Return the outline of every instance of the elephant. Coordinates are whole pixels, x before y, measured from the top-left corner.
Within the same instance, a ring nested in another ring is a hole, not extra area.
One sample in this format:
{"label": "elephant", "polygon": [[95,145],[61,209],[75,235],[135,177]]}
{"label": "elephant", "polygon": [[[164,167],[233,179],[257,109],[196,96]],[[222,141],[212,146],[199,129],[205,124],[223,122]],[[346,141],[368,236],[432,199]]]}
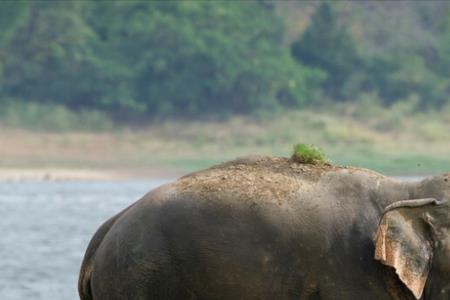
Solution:
{"label": "elephant", "polygon": [[326,164],[308,164],[296,162],[290,158],[266,156],[250,156],[229,161],[182,177],[175,181],[152,190],[142,198],[104,223],[94,235],[86,251],[81,268],[78,287],[81,300],[149,299],[249,300],[260,299],[343,299],[348,300],[413,299],[450,299],[450,205],[450,173],[426,178],[418,182],[402,182],[366,169]]}

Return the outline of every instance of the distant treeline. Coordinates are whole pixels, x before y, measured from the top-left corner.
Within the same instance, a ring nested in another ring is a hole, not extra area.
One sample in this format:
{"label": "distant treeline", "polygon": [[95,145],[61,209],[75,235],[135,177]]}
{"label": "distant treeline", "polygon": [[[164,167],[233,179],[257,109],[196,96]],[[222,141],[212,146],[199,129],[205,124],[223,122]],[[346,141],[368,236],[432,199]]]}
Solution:
{"label": "distant treeline", "polygon": [[[0,103],[27,102],[62,105],[74,111],[101,110],[118,120],[133,117],[146,118],[180,116],[192,117],[207,114],[226,116],[233,113],[246,114],[302,107],[325,101],[359,101],[369,95],[388,105],[397,101],[413,99],[419,108],[438,109],[450,100],[450,4],[443,2],[403,2],[391,3],[367,1],[351,2],[331,2],[205,1],[18,1],[0,2]],[[288,32],[297,32],[296,36],[288,36]],[[304,26],[296,31],[295,26]]]}

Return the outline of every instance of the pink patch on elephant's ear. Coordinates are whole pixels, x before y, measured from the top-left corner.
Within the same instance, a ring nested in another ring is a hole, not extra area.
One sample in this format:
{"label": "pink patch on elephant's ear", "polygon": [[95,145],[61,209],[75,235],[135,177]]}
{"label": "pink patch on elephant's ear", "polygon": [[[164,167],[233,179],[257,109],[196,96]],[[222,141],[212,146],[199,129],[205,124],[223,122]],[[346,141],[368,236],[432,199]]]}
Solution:
{"label": "pink patch on elephant's ear", "polygon": [[408,215],[400,212],[401,208],[386,212],[379,225],[375,240],[375,258],[385,265],[389,266],[394,268],[400,280],[404,283],[417,299],[421,298],[427,279],[433,254],[431,246],[425,235],[425,230],[418,232],[417,226],[413,227],[413,223],[419,221],[410,219]]}

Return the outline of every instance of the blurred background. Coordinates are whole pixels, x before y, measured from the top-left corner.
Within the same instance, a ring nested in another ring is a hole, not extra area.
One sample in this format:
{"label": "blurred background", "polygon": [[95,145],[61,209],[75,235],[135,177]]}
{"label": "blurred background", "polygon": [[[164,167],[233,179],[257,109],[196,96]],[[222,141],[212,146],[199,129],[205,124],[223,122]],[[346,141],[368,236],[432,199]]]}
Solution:
{"label": "blurred background", "polygon": [[289,156],[294,142],[312,143],[324,149],[334,163],[357,165],[394,175],[427,174],[450,170],[450,77],[450,4],[446,1],[255,1],[166,1],[150,2],[128,1],[2,1],[0,5],[0,167],[30,169],[89,169],[152,176],[180,174],[240,155],[265,154]]}
{"label": "blurred background", "polygon": [[315,144],[324,150],[334,164],[367,167],[392,176],[422,176],[450,171],[450,2],[444,1],[97,1],[3,1],[0,7],[0,230],[7,233],[0,240],[0,293],[2,299],[76,299],[76,281],[79,264],[90,237],[101,222],[130,203],[151,188],[187,172],[239,156],[254,154],[290,156],[294,143]]}

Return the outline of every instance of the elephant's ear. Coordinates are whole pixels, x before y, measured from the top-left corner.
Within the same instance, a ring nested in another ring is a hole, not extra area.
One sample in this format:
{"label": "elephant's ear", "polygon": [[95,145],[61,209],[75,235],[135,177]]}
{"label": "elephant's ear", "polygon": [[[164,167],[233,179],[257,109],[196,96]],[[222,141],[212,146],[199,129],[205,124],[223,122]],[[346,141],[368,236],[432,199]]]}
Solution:
{"label": "elephant's ear", "polygon": [[420,199],[401,201],[395,203],[386,209],[378,228],[375,239],[375,259],[380,260],[384,264],[394,268],[400,279],[414,295],[417,299],[421,298],[423,291],[431,266],[433,254],[433,247],[429,228],[423,217],[424,206],[439,203],[434,199]]}

